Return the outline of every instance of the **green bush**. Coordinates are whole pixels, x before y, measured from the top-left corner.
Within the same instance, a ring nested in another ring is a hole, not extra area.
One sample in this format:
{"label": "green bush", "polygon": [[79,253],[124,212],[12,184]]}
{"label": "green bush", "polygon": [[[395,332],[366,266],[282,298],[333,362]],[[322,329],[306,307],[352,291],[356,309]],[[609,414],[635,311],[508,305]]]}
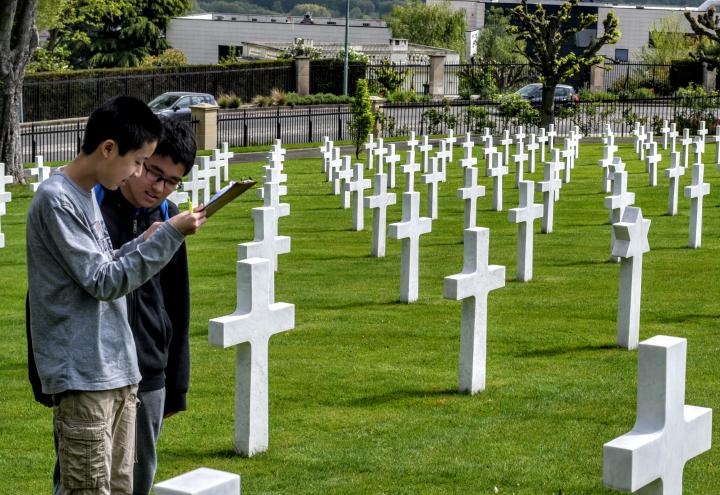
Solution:
{"label": "green bush", "polygon": [[645,87],[638,87],[631,93],[630,97],[634,99],[651,99],[657,97],[653,89]]}
{"label": "green bush", "polygon": [[614,101],[618,99],[618,95],[608,91],[592,91],[585,89],[581,89],[578,93],[579,99],[582,101]]}
{"label": "green bush", "polygon": [[233,93],[228,94],[219,95],[216,101],[221,108],[238,108],[242,103],[241,98]]}
{"label": "green bush", "polygon": [[541,119],[539,111],[535,108],[525,99],[521,96],[515,93],[501,95],[497,98],[498,104],[498,110],[503,120],[503,129],[511,125],[515,126],[520,125],[528,126],[541,124]]}
{"label": "green bush", "polygon": [[336,95],[328,93],[320,93],[303,96],[301,96],[293,92],[287,92],[286,97],[287,105],[291,106],[312,105],[323,105],[350,104],[353,100],[353,96],[348,96]]}
{"label": "green bush", "polygon": [[414,89],[404,90],[398,89],[386,95],[388,102],[399,103],[411,103],[423,101],[429,101],[430,97],[426,95],[418,95]]}
{"label": "green bush", "polygon": [[441,131],[443,126],[448,129],[456,127],[458,120],[456,116],[452,115],[449,100],[445,99],[443,107],[439,109],[437,108],[430,108],[423,113],[421,119],[422,124],[426,126],[426,134],[437,134]]}
{"label": "green bush", "polygon": [[380,87],[379,94],[386,95],[390,94],[398,90],[401,86],[405,79],[410,73],[410,69],[400,69],[396,68],[385,58],[381,63],[380,67],[374,68],[375,80]]}
{"label": "green bush", "polygon": [[476,95],[483,99],[490,99],[496,96],[498,92],[494,68],[488,65],[480,66],[470,65],[464,67],[459,73],[459,95],[465,99],[469,99],[470,95]]}
{"label": "green bush", "polygon": [[466,124],[472,132],[481,133],[487,128],[494,129],[495,126],[490,117],[489,111],[483,106],[472,105],[468,107],[466,117]]}
{"label": "green bush", "polygon": [[352,110],[353,118],[348,124],[350,136],[356,147],[356,158],[359,157],[360,149],[368,134],[372,131],[375,121],[375,117],[372,110],[367,80],[361,79],[357,81],[357,88],[352,105]]}

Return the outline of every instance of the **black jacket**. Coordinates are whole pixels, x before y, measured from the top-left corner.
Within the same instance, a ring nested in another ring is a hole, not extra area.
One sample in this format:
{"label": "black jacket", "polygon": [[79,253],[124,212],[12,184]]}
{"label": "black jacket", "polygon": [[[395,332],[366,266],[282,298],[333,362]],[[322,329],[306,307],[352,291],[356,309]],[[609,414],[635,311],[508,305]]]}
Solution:
{"label": "black jacket", "polygon": [[[189,384],[189,284],[186,247],[183,243],[168,264],[157,274],[139,288],[127,295],[128,317],[135,341],[141,375],[140,391],[151,391],[166,387],[165,414],[186,410],[186,396]],[[140,235],[155,221],[163,221],[179,212],[177,208],[171,201],[152,209],[138,209],[128,203],[120,191],[113,191],[98,187],[96,193],[106,225],[114,247],[118,247]],[[52,399],[43,393],[33,358],[28,323],[27,327],[29,374],[36,400],[46,405],[52,405]]]}

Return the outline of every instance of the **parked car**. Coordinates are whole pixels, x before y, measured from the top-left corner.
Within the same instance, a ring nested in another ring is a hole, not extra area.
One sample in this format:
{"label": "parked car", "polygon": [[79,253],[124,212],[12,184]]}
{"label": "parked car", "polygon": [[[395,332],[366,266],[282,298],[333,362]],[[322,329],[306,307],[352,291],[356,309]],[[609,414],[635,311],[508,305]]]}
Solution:
{"label": "parked car", "polygon": [[158,115],[181,120],[190,121],[191,117],[191,113],[190,106],[203,103],[208,103],[213,105],[217,104],[215,99],[212,95],[204,93],[182,92],[165,92],[147,104],[153,112]]}
{"label": "parked car", "polygon": [[[554,98],[556,106],[567,106],[572,105],[578,102],[579,98],[574,88],[567,85],[556,85]],[[527,100],[534,106],[541,106],[543,85],[540,83],[533,83],[527,85],[515,92]]]}

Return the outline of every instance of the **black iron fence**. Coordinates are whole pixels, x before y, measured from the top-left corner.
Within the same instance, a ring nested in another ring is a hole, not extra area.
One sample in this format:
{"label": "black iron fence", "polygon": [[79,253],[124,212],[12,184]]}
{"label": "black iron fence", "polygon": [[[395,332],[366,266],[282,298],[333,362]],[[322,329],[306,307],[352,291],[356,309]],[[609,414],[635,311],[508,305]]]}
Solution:
{"label": "black iron fence", "polygon": [[[676,122],[678,130],[688,127],[694,131],[702,119],[713,134],[720,120],[720,96],[698,98],[625,99],[598,101],[585,101],[557,110],[555,124],[559,134],[566,134],[576,125],[585,136],[600,136],[608,124],[618,136],[629,136],[636,121],[649,122],[657,134],[665,121]],[[218,143],[228,142],[230,146],[242,147],[272,144],[276,138],[287,144],[320,142],[325,135],[336,141],[350,139],[348,124],[353,118],[348,105],[289,107],[221,112],[218,119]],[[411,130],[419,134],[446,134],[450,128],[458,135],[468,132],[479,134],[487,127],[496,135],[507,129],[513,132],[521,125],[531,133],[537,130],[537,120],[509,114],[493,101],[451,101],[404,104],[386,103],[380,106],[381,113],[382,135],[386,137],[406,136]],[[71,160],[78,151],[84,131],[84,120],[62,123],[24,124],[20,130],[24,162],[33,162],[35,155],[43,155],[46,161]]]}
{"label": "black iron fence", "polygon": [[620,94],[632,94],[640,88],[645,88],[658,96],[671,94],[680,87],[685,87],[691,82],[702,85],[703,77],[703,68],[701,63],[691,62],[678,62],[673,64],[614,63],[605,65],[605,71],[603,75],[603,86],[605,90]]}

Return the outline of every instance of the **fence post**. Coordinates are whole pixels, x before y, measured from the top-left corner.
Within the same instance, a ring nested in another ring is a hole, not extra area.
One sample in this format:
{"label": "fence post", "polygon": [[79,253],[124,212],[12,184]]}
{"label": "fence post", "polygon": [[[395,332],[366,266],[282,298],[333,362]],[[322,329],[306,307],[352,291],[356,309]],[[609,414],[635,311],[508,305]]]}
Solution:
{"label": "fence post", "polygon": [[248,135],[247,114],[247,110],[243,110],[243,137],[242,146],[247,148],[248,144]]}
{"label": "fence post", "polygon": [[312,142],[312,138],[313,132],[312,128],[311,107],[312,106],[308,106],[308,142]]}
{"label": "fence post", "polygon": [[296,91],[298,95],[305,96],[310,94],[310,58],[305,56],[295,57],[296,81]]}
{"label": "fence post", "polygon": [[603,62],[599,63],[601,64],[593,65],[590,70],[590,91],[599,91],[604,90],[604,76],[606,72]]}
{"label": "fence post", "polygon": [[715,70],[709,70],[707,64],[703,62],[702,66],[703,76],[702,80],[704,89],[707,91],[714,91],[716,88],[716,74]]}
{"label": "fence post", "polygon": [[276,139],[281,139],[281,132],[280,113],[280,109],[279,106],[276,110]]}
{"label": "fence post", "polygon": [[341,108],[338,104],[337,110],[338,120],[337,138],[336,138],[338,141],[342,139],[342,121]]}
{"label": "fence post", "polygon": [[217,134],[218,106],[205,103],[196,105],[191,105],[191,110],[192,120],[198,121],[195,131],[198,150],[215,149],[218,143]]}
{"label": "fence post", "polygon": [[444,95],[445,64],[445,55],[430,55],[430,94],[433,99],[441,99]]}

